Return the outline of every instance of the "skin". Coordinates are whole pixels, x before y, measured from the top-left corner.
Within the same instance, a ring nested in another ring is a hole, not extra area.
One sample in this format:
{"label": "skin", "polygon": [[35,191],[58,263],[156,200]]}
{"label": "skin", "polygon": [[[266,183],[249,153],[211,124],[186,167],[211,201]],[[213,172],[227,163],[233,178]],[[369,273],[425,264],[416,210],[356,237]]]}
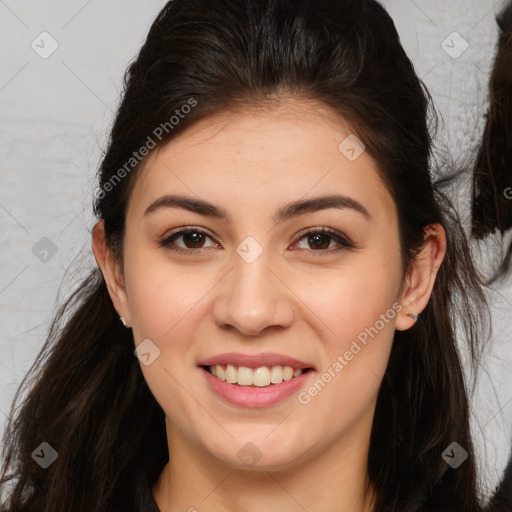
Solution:
{"label": "skin", "polygon": [[[389,358],[394,332],[410,328],[415,323],[408,313],[421,313],[429,299],[446,247],[444,230],[437,224],[428,231],[424,245],[407,276],[402,273],[396,207],[379,174],[378,165],[365,151],[352,162],[337,147],[351,132],[349,127],[331,111],[312,101],[285,98],[271,109],[222,112],[196,122],[166,145],[147,155],[127,206],[123,269],[106,244],[102,221],[93,230],[93,252],[106,280],[114,306],[133,330],[135,346],[149,338],[162,352],[149,366],[140,365],[151,391],[165,412],[170,459],[152,490],[161,511],[305,511],[371,511],[372,487],[366,485],[368,447],[378,390]],[[316,368],[300,391],[305,390],[343,354],[360,333],[377,322],[398,300],[401,309],[308,404],[300,404],[296,394],[273,406],[255,409],[227,404],[209,389],[197,364],[209,356],[229,351],[253,354],[272,350],[307,362]],[[331,208],[299,215],[276,225],[271,215],[286,202],[330,194],[335,191],[359,201],[370,214],[370,220],[356,210]],[[204,199],[229,212],[231,223],[182,209],[165,207],[145,216],[144,211],[156,199],[169,193]],[[177,254],[157,243],[174,229],[196,225],[210,234],[194,244],[180,236],[174,244],[191,250],[190,254]],[[327,236],[318,247],[302,233],[326,226],[351,239],[356,248],[332,252],[340,244]],[[235,250],[247,236],[252,236],[264,250],[254,262],[248,264]],[[262,453],[255,466],[247,467],[236,454],[249,441]]]}

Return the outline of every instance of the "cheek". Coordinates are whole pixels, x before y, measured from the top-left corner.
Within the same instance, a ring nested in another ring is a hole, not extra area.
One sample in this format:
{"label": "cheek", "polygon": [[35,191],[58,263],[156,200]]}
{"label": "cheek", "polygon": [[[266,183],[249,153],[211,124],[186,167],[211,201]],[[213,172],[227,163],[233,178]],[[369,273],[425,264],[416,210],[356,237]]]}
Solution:
{"label": "cheek", "polygon": [[127,253],[125,265],[126,286],[134,327],[139,331],[141,336],[158,340],[163,340],[171,337],[175,338],[175,332],[178,325],[187,323],[187,316],[198,304],[215,282],[212,272],[198,272],[197,268],[190,266],[171,264],[163,257],[155,253],[155,249],[150,250],[134,249],[131,253]]}
{"label": "cheek", "polygon": [[373,409],[388,362],[394,335],[394,323],[400,304],[391,302],[361,294],[355,304],[345,307],[339,296],[336,309],[331,306],[329,321],[331,327],[335,334],[326,334],[323,340],[324,363],[318,373],[307,388],[297,396],[298,402],[305,407],[305,415],[313,432],[321,422],[331,425],[331,432],[348,431],[366,417],[371,421],[368,415]]}
{"label": "cheek", "polygon": [[336,403],[336,408],[329,412],[341,422],[346,422],[348,410],[354,419],[363,412],[376,397],[387,365],[395,331],[395,321],[402,307],[397,300],[400,278],[400,268],[397,261],[389,262],[384,258],[373,257],[323,277],[319,274],[300,293],[310,292],[306,301],[319,318],[315,323],[317,332],[321,334],[323,365],[313,386],[303,395],[301,403],[315,402],[316,414]]}
{"label": "cheek", "polygon": [[194,395],[193,388],[195,382],[191,376],[190,369],[195,367],[193,344],[193,340],[199,321],[198,316],[205,315],[204,306],[204,297],[215,282],[213,272],[201,272],[185,266],[171,265],[154,250],[133,247],[132,251],[126,251],[125,264],[126,287],[131,311],[135,345],[139,345],[143,340],[149,339],[159,350],[158,356],[147,366],[141,363],[141,369],[145,379],[153,395],[167,415],[172,418],[174,424],[181,425],[184,418],[203,418],[200,405],[190,398],[189,391]]}
{"label": "cheek", "polygon": [[[393,331],[396,311],[400,306],[396,301],[400,285],[400,269],[396,260],[387,262],[383,257],[379,262],[378,257],[369,257],[355,259],[347,265],[336,269],[322,270],[317,269],[305,279],[299,278],[295,280],[294,291],[315,314],[322,325],[322,337],[328,349],[340,351],[367,328],[373,327],[376,322],[379,331]],[[384,324],[380,316],[385,315]]]}

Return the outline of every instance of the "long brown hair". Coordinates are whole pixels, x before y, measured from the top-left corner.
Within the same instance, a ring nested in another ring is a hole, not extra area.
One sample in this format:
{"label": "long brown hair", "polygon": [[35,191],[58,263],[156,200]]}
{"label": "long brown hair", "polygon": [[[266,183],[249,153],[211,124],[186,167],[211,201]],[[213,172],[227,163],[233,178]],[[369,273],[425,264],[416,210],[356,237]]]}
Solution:
{"label": "long brown hair", "polygon": [[[485,299],[459,218],[432,178],[432,134],[435,130],[435,114],[429,94],[403,50],[392,19],[378,2],[371,0],[176,0],[168,2],[156,19],[139,54],[126,70],[123,95],[100,167],[94,211],[104,221],[108,244],[122,262],[126,206],[141,163],[133,155],[151,139],[161,145],[209,113],[266,102],[284,95],[319,100],[344,117],[380,166],[381,174],[397,205],[403,268],[406,272],[422,244],[427,225],[440,222],[447,234],[447,254],[439,272],[430,301],[412,330],[396,332],[389,364],[380,389],[370,443],[368,472],[377,494],[376,512],[415,512],[426,511],[473,512],[479,510],[469,420],[467,389],[455,334],[456,325],[461,327],[474,369],[480,352],[478,333],[485,320]],[[55,317],[47,341],[32,370],[29,391],[20,408],[13,411],[6,430],[2,484],[16,480],[5,509],[11,512],[126,511],[133,505],[135,484],[142,475],[152,485],[168,459],[163,412],[150,392],[133,351],[134,338],[120,323],[100,271],[95,268]],[[45,441],[59,453],[57,458],[46,470],[35,463],[31,453]],[[455,440],[470,456],[456,471],[443,458],[443,453]],[[181,111],[179,122],[169,121]]]}

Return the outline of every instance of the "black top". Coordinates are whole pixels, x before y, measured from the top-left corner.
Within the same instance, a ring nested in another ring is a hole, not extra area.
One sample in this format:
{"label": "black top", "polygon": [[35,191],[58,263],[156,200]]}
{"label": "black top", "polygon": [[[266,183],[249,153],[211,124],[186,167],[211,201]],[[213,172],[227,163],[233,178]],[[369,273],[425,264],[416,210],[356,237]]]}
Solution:
{"label": "black top", "polygon": [[135,493],[135,503],[134,512],[160,512],[156,502],[153,496],[151,487],[145,475],[142,475],[140,479],[137,487]]}
{"label": "black top", "polygon": [[[483,512],[512,512],[512,455],[511,457],[500,487],[487,507],[485,507]],[[141,474],[135,492],[135,504],[132,512],[161,512],[153,496],[151,486],[145,474]]]}

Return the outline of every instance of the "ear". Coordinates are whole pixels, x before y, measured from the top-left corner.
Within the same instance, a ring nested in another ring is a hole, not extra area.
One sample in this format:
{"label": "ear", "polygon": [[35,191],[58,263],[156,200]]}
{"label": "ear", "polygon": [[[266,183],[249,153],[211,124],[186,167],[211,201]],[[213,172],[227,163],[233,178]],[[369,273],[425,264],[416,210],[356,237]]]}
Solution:
{"label": "ear", "polygon": [[103,220],[96,223],[93,229],[92,240],[92,248],[97,263],[100,268],[106,282],[109,294],[115,309],[126,321],[127,327],[131,325],[128,302],[120,263],[114,256],[111,249],[108,245],[106,240]]}
{"label": "ear", "polygon": [[425,236],[422,248],[420,252],[416,257],[406,278],[400,301],[403,307],[398,316],[395,325],[396,330],[406,330],[413,326],[416,321],[408,315],[412,313],[420,314],[426,306],[430,298],[438,272],[446,252],[446,236],[443,227],[439,224],[433,224],[425,227]]}

